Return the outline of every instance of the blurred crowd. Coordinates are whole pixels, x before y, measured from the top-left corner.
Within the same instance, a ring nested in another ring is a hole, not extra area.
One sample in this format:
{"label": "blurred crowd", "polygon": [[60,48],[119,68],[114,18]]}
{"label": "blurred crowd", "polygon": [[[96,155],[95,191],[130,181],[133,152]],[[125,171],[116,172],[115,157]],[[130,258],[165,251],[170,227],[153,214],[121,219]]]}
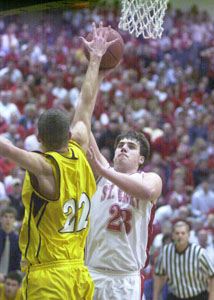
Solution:
{"label": "blurred crowd", "polygon": [[[150,141],[151,149],[150,159],[144,167],[145,171],[157,172],[163,180],[163,193],[157,204],[152,243],[150,250],[150,264],[144,272],[147,279],[152,278],[154,262],[164,241],[171,241],[172,225],[178,219],[186,220],[191,226],[191,242],[197,243],[207,249],[214,264],[214,107],[214,19],[206,12],[195,6],[185,12],[169,6],[164,23],[164,32],[162,38],[156,40],[137,38],[119,30],[118,27],[120,12],[113,7],[75,10],[58,10],[34,20],[33,26],[25,22],[23,15],[0,18],[0,134],[8,139],[16,146],[31,151],[41,149],[37,137],[36,125],[39,117],[44,110],[51,108],[60,108],[68,112],[72,120],[87,63],[79,36],[86,36],[91,29],[91,22],[103,21],[105,26],[109,24],[120,32],[125,42],[125,52],[121,63],[118,68],[108,75],[101,87],[92,122],[92,129],[103,155],[111,162],[113,157],[114,139],[120,132],[133,129],[144,133]],[[0,157],[0,213],[5,207],[12,206],[17,212],[14,228],[18,233],[24,213],[21,197],[21,192],[25,171],[12,162]]]}

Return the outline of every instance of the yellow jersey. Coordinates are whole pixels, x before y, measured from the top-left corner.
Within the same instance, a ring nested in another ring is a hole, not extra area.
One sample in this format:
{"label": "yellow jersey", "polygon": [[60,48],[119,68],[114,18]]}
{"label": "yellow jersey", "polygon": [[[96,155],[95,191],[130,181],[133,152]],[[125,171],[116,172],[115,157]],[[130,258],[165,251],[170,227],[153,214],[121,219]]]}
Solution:
{"label": "yellow jersey", "polygon": [[26,177],[23,185],[22,198],[25,209],[25,214],[20,234],[19,244],[22,252],[22,257],[29,265],[50,262],[60,260],[84,260],[84,250],[86,238],[89,227],[89,218],[91,197],[95,193],[96,187],[95,179],[85,154],[81,147],[73,141],[69,141],[68,152],[61,154],[54,152],[41,153],[52,167],[57,185],[57,196],[55,200],[51,200],[46,198],[38,192],[36,178],[26,170]]}
{"label": "yellow jersey", "polygon": [[10,298],[6,297],[5,290],[5,286],[4,284],[0,284],[0,300],[22,300],[22,292],[21,288],[19,288],[16,294],[15,298],[11,298],[10,296]]}

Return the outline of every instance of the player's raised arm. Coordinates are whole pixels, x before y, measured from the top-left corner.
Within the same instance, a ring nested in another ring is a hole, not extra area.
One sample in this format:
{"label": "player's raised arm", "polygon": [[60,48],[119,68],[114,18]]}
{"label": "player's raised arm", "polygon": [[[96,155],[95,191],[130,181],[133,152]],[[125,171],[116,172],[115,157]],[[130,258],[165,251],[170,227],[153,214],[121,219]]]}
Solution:
{"label": "player's raised arm", "polygon": [[98,82],[98,78],[99,68],[102,57],[105,53],[108,47],[116,41],[115,40],[108,42],[107,41],[108,36],[110,32],[110,26],[104,32],[103,27],[101,22],[99,26],[99,31],[96,27],[94,23],[92,25],[92,35],[93,33],[92,41],[88,41],[82,37],[81,38],[84,44],[87,48],[90,54],[90,58],[88,67],[84,81],[82,87],[78,101],[78,103],[73,122],[72,135],[72,139],[79,143],[85,151],[87,151],[91,126],[91,117],[93,112],[96,99],[97,88]]}
{"label": "player's raised arm", "polygon": [[37,153],[29,152],[25,150],[19,148],[15,146],[8,140],[3,137],[0,137],[0,156],[7,158],[15,162],[21,166],[23,168],[35,174],[35,175],[39,174],[43,174],[47,176],[52,174],[52,170],[51,167],[42,156]]}
{"label": "player's raised arm", "polygon": [[92,132],[91,131],[89,142],[89,148],[87,154],[88,160],[92,169],[94,174],[96,177],[100,175],[99,172],[91,159],[91,154],[92,148],[97,160],[97,164],[98,163],[104,167],[108,167],[109,165],[108,161],[106,159],[101,153],[99,149],[94,136]]}
{"label": "player's raised arm", "polygon": [[[104,167],[108,167],[109,165],[108,161],[106,159],[101,153],[98,146],[94,136],[93,133],[93,132],[90,133],[89,144],[89,148],[92,148],[95,153],[98,160]],[[114,68],[105,70],[101,70],[99,71],[98,80],[96,87],[96,91],[94,96],[93,103],[97,102],[96,101],[97,95],[99,91],[101,84],[104,78],[117,67],[117,66]],[[95,176],[99,176],[100,175],[96,172],[96,168],[93,168],[93,162],[91,165],[93,172]],[[90,151],[88,148],[87,155],[89,161],[90,163]]]}

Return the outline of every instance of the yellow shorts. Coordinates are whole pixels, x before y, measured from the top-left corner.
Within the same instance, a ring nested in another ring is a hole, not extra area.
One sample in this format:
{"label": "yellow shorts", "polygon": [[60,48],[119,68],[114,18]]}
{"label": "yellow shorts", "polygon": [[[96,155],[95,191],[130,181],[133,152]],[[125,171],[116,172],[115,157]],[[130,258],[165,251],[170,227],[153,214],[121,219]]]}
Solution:
{"label": "yellow shorts", "polygon": [[81,263],[69,261],[56,261],[58,262],[45,263],[28,267],[28,269],[22,283],[23,296],[23,300],[91,300],[93,296],[94,288],[94,284],[90,276],[87,268]]}

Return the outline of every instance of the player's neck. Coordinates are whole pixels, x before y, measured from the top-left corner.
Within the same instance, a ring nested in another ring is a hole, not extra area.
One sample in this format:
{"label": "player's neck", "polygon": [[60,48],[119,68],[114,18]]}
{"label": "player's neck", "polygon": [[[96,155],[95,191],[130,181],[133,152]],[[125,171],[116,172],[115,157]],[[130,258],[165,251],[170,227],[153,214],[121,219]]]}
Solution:
{"label": "player's neck", "polygon": [[61,154],[64,153],[68,152],[68,147],[63,147],[65,148],[62,148],[58,150],[54,151]]}
{"label": "player's neck", "polygon": [[133,168],[129,168],[126,166],[118,165],[114,165],[114,170],[118,172],[131,175],[132,174],[133,174],[137,173],[137,169]]}
{"label": "player's neck", "polygon": [[44,153],[47,152],[56,152],[60,154],[65,153],[68,151],[68,147],[66,146],[64,146],[58,149],[49,149],[43,146],[42,149]]}

